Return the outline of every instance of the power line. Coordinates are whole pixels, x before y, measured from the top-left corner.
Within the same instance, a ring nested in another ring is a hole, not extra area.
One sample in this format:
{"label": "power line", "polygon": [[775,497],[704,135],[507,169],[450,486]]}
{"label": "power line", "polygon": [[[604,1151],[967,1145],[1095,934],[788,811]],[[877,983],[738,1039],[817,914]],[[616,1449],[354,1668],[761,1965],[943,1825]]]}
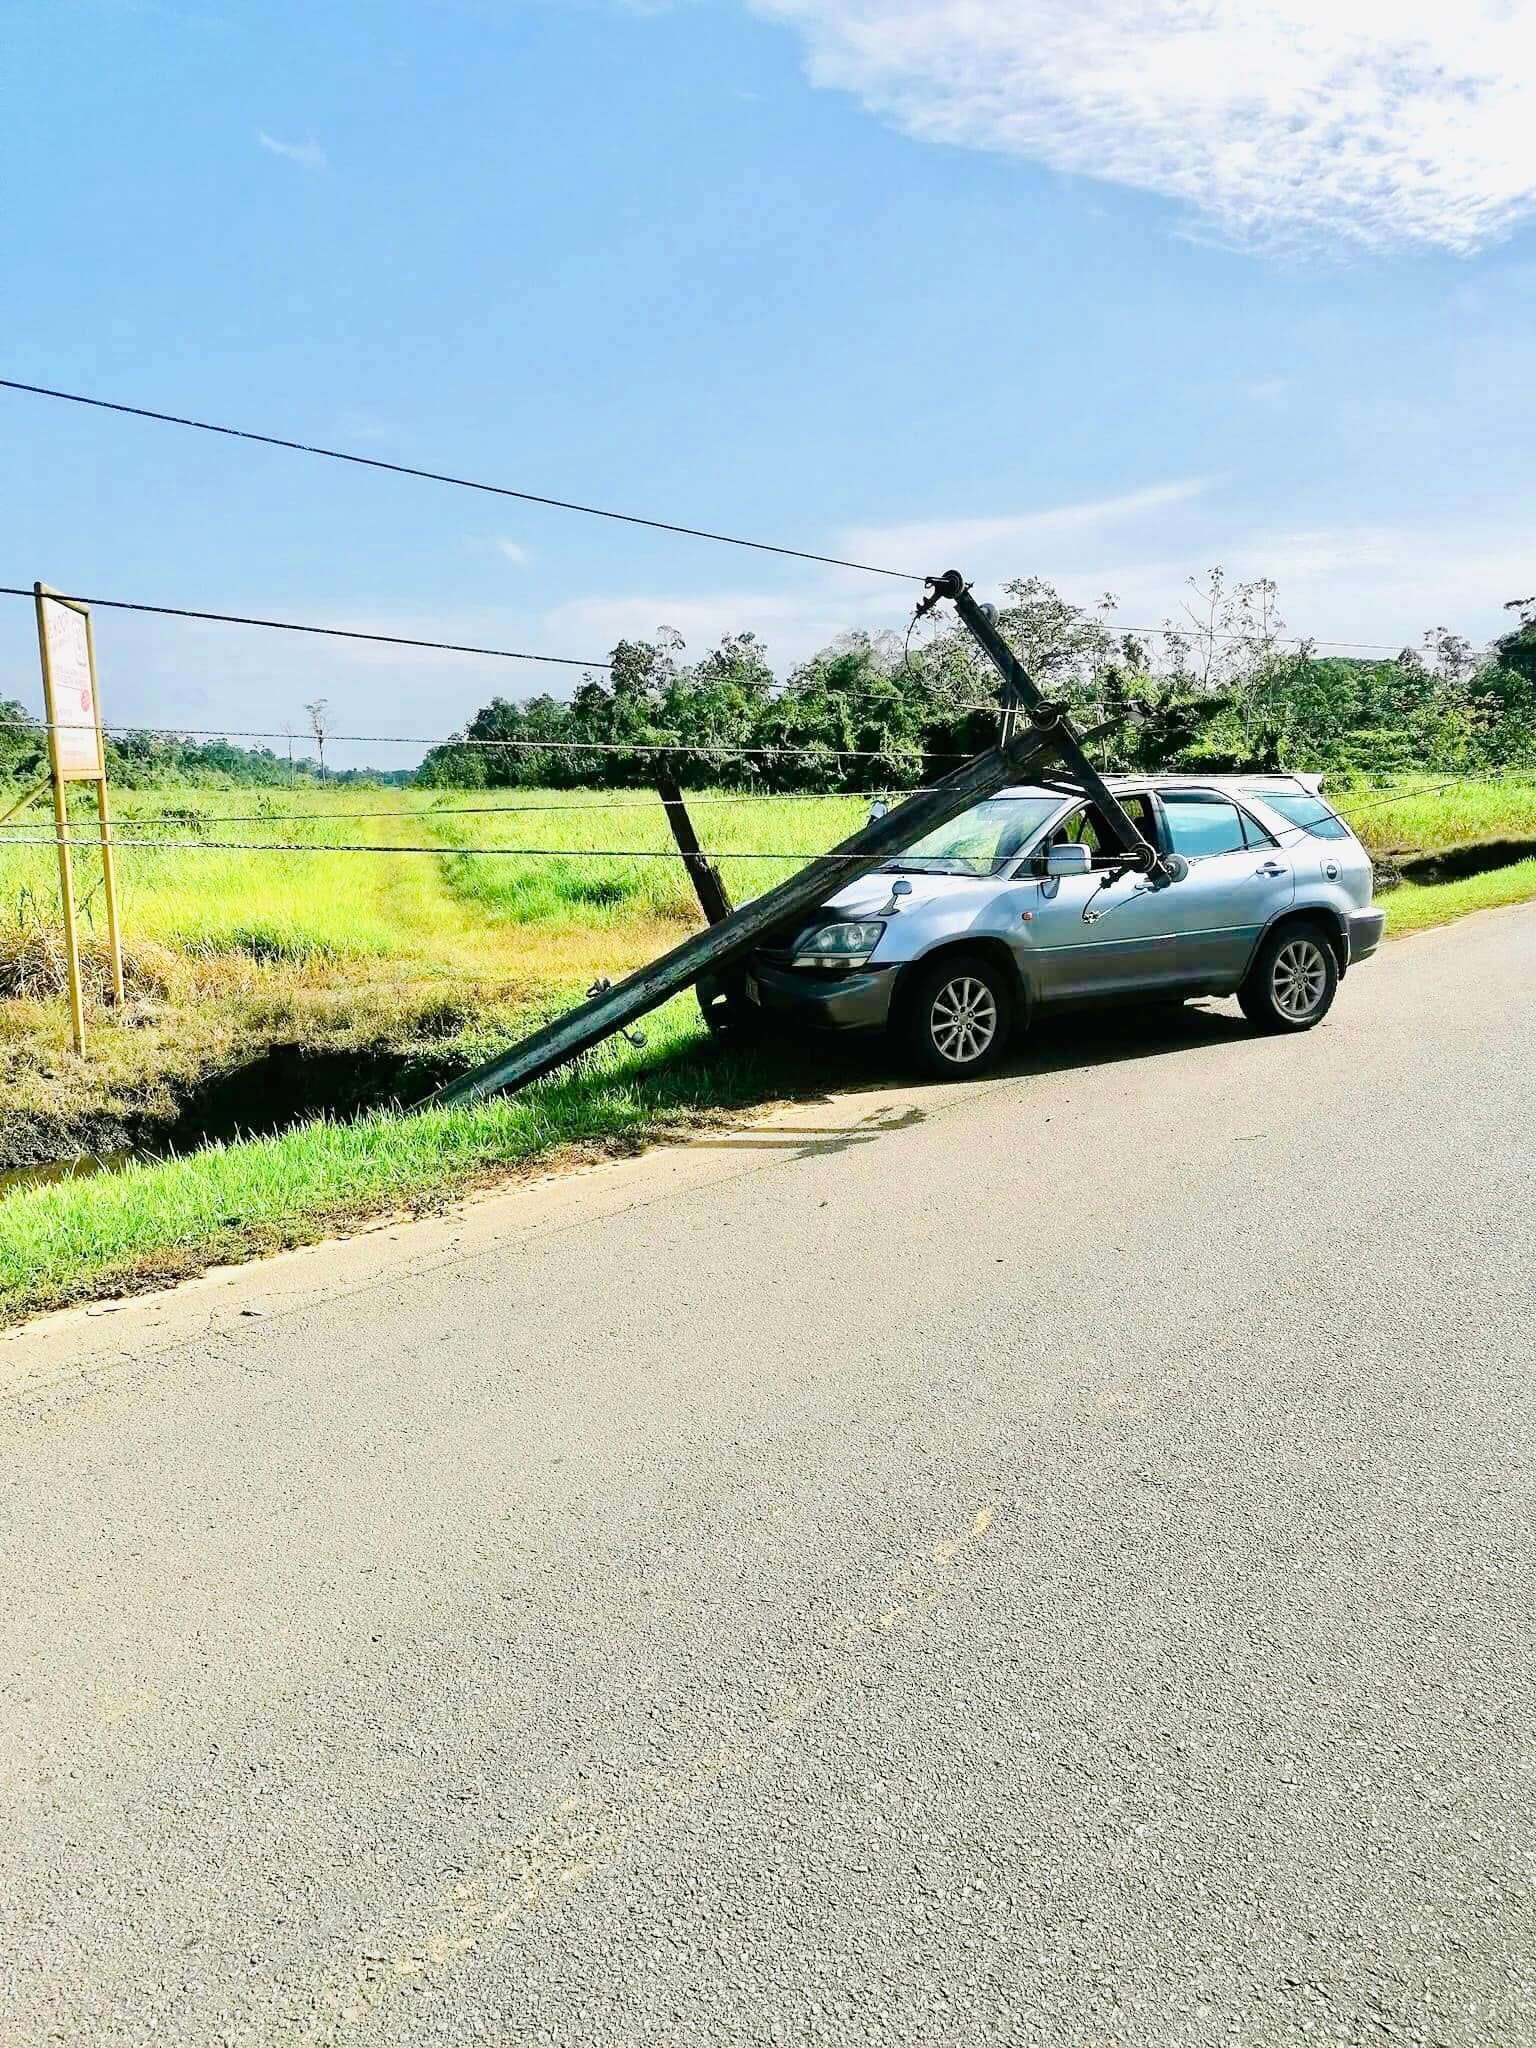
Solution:
{"label": "power line", "polygon": [[[474,857],[504,857],[585,860],[681,859],[677,849],[550,848],[465,846],[448,843],[421,845],[255,841],[224,841],[200,839],[182,841],[118,840],[114,829],[112,844],[116,851],[182,852],[199,851],[280,852],[305,855],[366,854],[379,856],[432,855],[443,858]],[[806,865],[822,862],[845,862],[863,858],[859,853],[772,851],[701,851],[709,861],[742,860],[791,861]],[[99,853],[102,841],[99,836],[39,837],[1,841],[4,846],[64,846]]]}
{"label": "power line", "polygon": [[[374,632],[253,615],[239,615],[198,608],[84,596],[74,593],[48,592],[78,604],[138,614],[244,626],[425,650],[611,672],[611,659],[575,657]],[[1155,627],[1106,620],[1101,629],[1111,637],[1209,640],[1250,645],[1264,637],[1237,632],[1166,626]],[[1307,635],[1270,636],[1269,645],[1352,650],[1390,654],[1403,651],[1395,644],[1319,638]],[[31,599],[36,594],[31,587],[0,585],[0,595]],[[795,689],[794,682],[763,685],[765,695],[783,695]],[[995,705],[957,707],[961,709],[996,709]]]}
{"label": "power line", "polygon": [[[1342,815],[1355,815],[1362,811],[1413,801],[1421,797],[1441,793],[1450,789],[1506,779],[1512,776],[1528,776],[1536,771],[1536,763],[1511,765],[1499,770],[1461,776],[1445,782],[1381,796],[1368,803],[1352,803],[1347,796],[1340,797],[1337,802],[1328,805]],[[1257,774],[1262,778],[1263,770]]]}
{"label": "power line", "polygon": [[[429,751],[456,747],[635,755],[695,755],[710,760],[757,757],[781,757],[804,760],[880,760],[888,758],[886,750],[829,748],[815,742],[741,747],[700,743],[460,737],[425,739],[411,736],[326,732],[330,744],[405,745]],[[289,740],[303,735],[259,730],[158,727],[111,724],[100,728],[110,734],[181,739],[242,739]],[[50,722],[41,720],[0,720],[0,730],[15,730],[37,735],[49,729]],[[963,753],[919,751],[929,760],[970,758]],[[65,721],[52,721],[54,729],[76,731],[88,729]],[[981,708],[996,710],[995,704]]]}
{"label": "power line", "polygon": [[[283,437],[0,377],[0,388],[125,416],[153,421],[482,493],[731,546],[910,582],[927,583],[925,574],[595,506]],[[1104,625],[1105,632],[1144,637],[1323,647],[1385,653],[1401,652],[1399,645],[1297,635],[1268,635],[1165,624],[1159,627],[1112,622]],[[459,652],[605,668],[609,663],[583,663],[568,657],[510,654],[505,650],[479,648],[290,625],[287,630],[336,633],[340,636]],[[156,606],[77,599],[115,608],[256,625],[285,626],[285,622],[251,619]],[[3,594],[32,595],[28,592],[7,591]]]}
{"label": "power line", "polygon": [[926,581],[922,575],[656,518],[631,514],[516,488],[475,480],[301,441],[9,379],[0,379],[0,388],[118,414],[306,454],[379,471],[450,485],[476,492],[755,551],[919,583]]}
{"label": "power line", "polygon": [[[497,750],[613,753],[634,755],[689,754],[710,760],[769,756],[799,759],[887,759],[885,749],[829,749],[816,742],[743,747],[698,743],[466,737],[453,735],[436,739],[410,735],[326,733],[330,743],[410,746],[428,751],[451,748]],[[203,739],[288,740],[303,735],[258,729],[170,727],[104,724],[101,729],[108,734],[179,740]],[[1427,790],[1398,792],[1379,801],[1398,802],[1442,789],[1536,772],[1536,761],[1460,777]],[[883,790],[851,792],[764,792],[724,793],[712,797],[690,796],[690,801],[760,801],[770,794],[794,801],[812,797],[866,796],[887,794]],[[50,728],[73,731],[86,729],[67,722],[38,719],[0,719],[0,729],[40,736]],[[964,755],[918,748],[924,758],[934,760],[970,758]],[[966,711],[997,711],[994,702],[959,708]],[[1114,771],[1150,775],[1192,772],[1170,770]],[[588,803],[569,808],[612,808],[608,804]],[[1286,771],[1246,770],[1254,776]],[[528,810],[552,809],[556,806],[528,806]],[[1430,770],[1407,770],[1411,773],[1434,773]]]}
{"label": "power line", "polygon": [[[485,646],[454,643],[264,617],[240,615],[182,607],[49,591],[45,595],[97,608],[254,627],[395,646],[587,669],[611,669],[611,662]],[[34,598],[33,589],[16,586],[0,586],[0,596]]]}
{"label": "power line", "polygon": [[[287,811],[227,815],[187,813],[117,813],[112,823],[115,836],[129,830],[152,830],[168,824],[185,827],[192,824],[216,826],[265,824],[283,828],[294,823],[433,819],[468,816],[499,818],[629,810],[642,810],[655,815],[660,797],[611,799],[541,804],[499,804],[424,806],[414,809]],[[890,797],[893,785],[878,788],[836,791],[685,792],[690,809],[740,804],[832,802],[853,803]],[[1499,770],[1463,776],[1421,788],[1391,792],[1366,803],[1353,802],[1346,794],[1331,806],[1342,815],[1403,803],[1450,789],[1536,773],[1536,765],[1515,764]],[[16,832],[28,830],[28,821],[21,820],[5,829]],[[922,792],[905,786],[898,792],[903,799]],[[445,844],[444,851],[471,850]],[[35,843],[13,839],[0,844]],[[385,852],[394,850],[385,844],[374,850]],[[1005,793],[989,801],[1007,801]],[[1253,771],[1258,776],[1278,771]]]}
{"label": "power line", "polygon": [[[622,798],[609,802],[591,799],[570,803],[446,806],[424,806],[414,809],[259,813],[210,816],[184,809],[174,813],[113,813],[113,834],[132,827],[153,828],[169,822],[183,826],[197,825],[267,824],[282,826],[298,822],[321,822],[432,819],[463,816],[510,817],[640,809],[662,817],[660,796],[636,799]],[[740,803],[856,802],[891,797],[893,785],[882,788],[848,791],[685,792],[689,809]],[[903,787],[899,792],[904,799],[922,791]],[[25,822],[10,829],[27,829]]]}
{"label": "power line", "polygon": [[[120,851],[180,852],[227,851],[320,855],[351,854],[463,857],[586,860],[678,859],[677,849],[548,848],[467,846],[441,842],[430,845],[249,841],[116,839]],[[1512,766],[1505,769],[1455,778],[1420,790],[1388,793],[1369,803],[1351,805],[1345,799],[1330,807],[1344,817],[1451,789],[1529,772],[1528,767]],[[856,854],[831,852],[815,853],[756,850],[705,850],[703,857],[711,861],[794,861],[804,866],[845,862],[859,858]],[[100,851],[100,836],[34,836],[1,840],[0,847],[19,846],[58,847]],[[509,807],[505,814],[558,809],[611,808],[599,804]],[[1308,827],[1294,824],[1289,829],[1305,837]],[[417,814],[425,816],[458,814],[445,812]]]}
{"label": "power line", "polygon": [[[614,665],[611,659],[582,658],[464,643],[454,643],[252,615],[238,615],[197,608],[86,596],[49,590],[46,595],[77,604],[132,613],[228,624],[419,649],[610,672]],[[797,689],[794,681],[762,684],[761,695],[781,698]],[[0,586],[0,595],[33,600],[37,592],[28,586]],[[995,704],[952,707],[958,711],[996,709]],[[880,686],[880,678],[860,686],[864,694]],[[246,736],[289,737],[283,734]],[[118,730],[147,730],[127,727]]]}

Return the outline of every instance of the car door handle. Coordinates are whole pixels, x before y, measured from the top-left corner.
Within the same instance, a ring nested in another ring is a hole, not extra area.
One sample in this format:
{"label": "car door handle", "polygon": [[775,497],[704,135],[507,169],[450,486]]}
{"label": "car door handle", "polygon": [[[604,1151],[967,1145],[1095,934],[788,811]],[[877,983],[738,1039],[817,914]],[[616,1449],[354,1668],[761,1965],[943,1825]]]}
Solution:
{"label": "car door handle", "polygon": [[1287,867],[1281,864],[1270,861],[1259,866],[1256,870],[1256,874],[1268,877],[1278,877],[1288,874],[1292,871]]}

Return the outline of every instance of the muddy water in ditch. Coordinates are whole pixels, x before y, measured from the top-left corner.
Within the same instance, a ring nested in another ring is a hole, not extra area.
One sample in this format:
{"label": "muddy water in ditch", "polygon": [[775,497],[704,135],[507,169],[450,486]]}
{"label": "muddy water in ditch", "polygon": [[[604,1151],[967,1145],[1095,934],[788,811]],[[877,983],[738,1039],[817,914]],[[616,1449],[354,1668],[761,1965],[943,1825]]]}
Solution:
{"label": "muddy water in ditch", "polygon": [[0,1198],[21,1188],[89,1177],[102,1173],[118,1171],[141,1155],[125,1151],[100,1157],[87,1156],[0,1169]]}
{"label": "muddy water in ditch", "polygon": [[416,1102],[448,1074],[434,1072],[419,1056],[372,1048],[321,1052],[295,1045],[272,1046],[242,1066],[214,1075],[183,1094],[174,1118],[145,1123],[124,1133],[130,1143],[98,1153],[82,1149],[77,1156],[0,1166],[0,1198],[24,1188],[119,1171],[130,1164],[184,1156],[212,1144],[272,1135],[321,1118],[347,1123],[372,1111]]}

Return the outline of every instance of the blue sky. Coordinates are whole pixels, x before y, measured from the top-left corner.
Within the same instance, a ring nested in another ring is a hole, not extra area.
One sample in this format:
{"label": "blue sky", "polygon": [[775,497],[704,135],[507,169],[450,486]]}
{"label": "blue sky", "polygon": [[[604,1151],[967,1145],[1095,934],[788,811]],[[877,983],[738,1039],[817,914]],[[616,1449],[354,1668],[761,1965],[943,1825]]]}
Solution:
{"label": "blue sky", "polygon": [[[1445,8],[1435,0],[1137,0],[701,0],[675,6],[524,0],[10,0],[0,17],[6,113],[0,144],[6,306],[0,373],[914,569],[1047,575],[1084,602],[1112,589],[1128,622],[1160,622],[1204,566],[1276,576],[1288,626],[1323,637],[1399,643],[1443,622],[1482,640],[1536,580],[1536,0]],[[907,588],[0,394],[0,580],[600,657],[620,633],[676,626],[696,653],[727,627],[756,629],[781,670],[841,629],[901,625]],[[102,616],[97,645],[109,718],[278,728],[319,693],[342,731],[444,734],[489,694],[569,686],[550,671]],[[0,693],[38,701],[30,613],[0,604]],[[410,751],[355,747],[340,758],[408,760]]]}

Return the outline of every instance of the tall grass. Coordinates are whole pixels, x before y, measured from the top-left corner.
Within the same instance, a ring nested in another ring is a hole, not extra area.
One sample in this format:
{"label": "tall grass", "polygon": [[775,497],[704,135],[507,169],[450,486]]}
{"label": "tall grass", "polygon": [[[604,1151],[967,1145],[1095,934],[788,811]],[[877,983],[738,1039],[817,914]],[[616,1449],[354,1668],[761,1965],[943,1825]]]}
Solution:
{"label": "tall grass", "polygon": [[[558,858],[525,857],[510,851],[502,859],[466,852],[448,864],[449,884],[461,899],[519,923],[568,922],[574,917],[603,929],[639,916],[663,922],[694,922],[698,911],[660,803],[629,791],[606,802],[590,798],[574,809],[567,793],[515,791],[464,816],[452,804],[422,813],[419,822],[446,845],[458,848],[555,848]],[[768,798],[748,800],[705,792],[688,800],[702,845],[717,857],[733,899],[744,901],[792,873],[797,861],[843,838],[867,817],[869,807],[858,799]],[[582,850],[596,847],[621,858],[591,858]]]}
{"label": "tall grass", "polygon": [[1367,784],[1335,790],[1325,785],[1325,792],[1372,851],[1434,851],[1482,839],[1505,838],[1536,840],[1536,774],[1466,782],[1446,788],[1447,776],[1418,776],[1398,779],[1386,786]]}

